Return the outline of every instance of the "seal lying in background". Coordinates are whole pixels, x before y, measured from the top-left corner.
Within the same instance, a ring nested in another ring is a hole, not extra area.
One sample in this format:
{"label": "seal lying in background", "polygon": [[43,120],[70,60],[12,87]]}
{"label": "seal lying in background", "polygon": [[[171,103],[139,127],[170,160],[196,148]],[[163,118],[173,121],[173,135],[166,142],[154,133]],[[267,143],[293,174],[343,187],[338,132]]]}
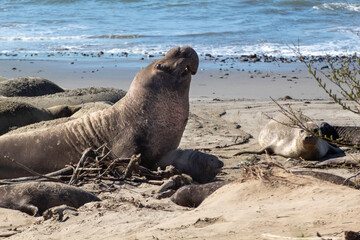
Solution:
{"label": "seal lying in background", "polygon": [[[265,152],[282,156],[288,158],[294,158],[308,160],[318,160],[324,157],[328,154],[333,154],[342,153],[342,150],[333,146],[309,132],[294,125],[293,121],[289,118],[282,114],[278,114],[275,118],[270,120],[259,133],[258,141],[262,150],[258,152],[240,152],[234,155],[240,155],[246,153],[255,153],[260,154]],[[308,122],[300,116],[298,117],[309,130],[313,130],[318,128],[316,124],[312,122]]]}
{"label": "seal lying in background", "polygon": [[228,181],[215,181],[217,182],[213,182],[200,185],[187,185],[180,188],[172,195],[170,199],[176,204],[181,206],[195,208],[199,206],[203,201],[205,199],[214,192],[221,187],[229,183]]}
{"label": "seal lying in background", "polygon": [[0,135],[6,133],[16,126],[16,128],[42,121],[52,120],[57,118],[68,117],[78,111],[82,107],[78,106],[71,106],[63,105],[51,107],[47,109],[38,108],[30,104],[5,100],[6,101],[0,101]]}
{"label": "seal lying in background", "polygon": [[319,130],[320,130],[319,134],[326,140],[332,140],[341,144],[359,147],[360,145],[360,127],[352,126],[333,126],[323,121],[320,125]]}
{"label": "seal lying in background", "polygon": [[[13,159],[40,173],[48,173],[59,169],[71,162],[76,162],[80,159],[82,151],[89,147],[97,148],[106,142],[111,149],[112,153],[118,157],[129,157],[134,154],[141,153],[142,165],[153,169],[156,164],[164,155],[177,148],[186,125],[189,113],[189,91],[191,79],[191,75],[196,73],[199,62],[196,52],[191,47],[174,47],[163,58],[153,62],[137,74],[131,84],[130,88],[125,97],[109,108],[57,126],[42,130],[25,133],[0,136],[0,178],[10,178],[29,175],[28,173],[9,160]],[[195,179],[202,177],[195,174],[212,175],[220,168],[212,168],[205,171],[192,172],[188,173]],[[182,169],[186,174],[188,169],[196,168],[195,160],[187,161],[187,166]],[[166,160],[162,159],[162,166],[166,165]],[[182,159],[169,161],[173,163]]]}
{"label": "seal lying in background", "polygon": [[164,168],[169,165],[172,165],[181,172],[186,173],[199,183],[206,183],[214,179],[217,174],[224,165],[216,156],[201,152],[197,151],[176,149],[171,151],[164,155],[156,165],[162,168]]}
{"label": "seal lying in background", "polygon": [[78,208],[86,203],[93,201],[100,201],[100,199],[94,195],[88,192],[76,187],[65,184],[50,182],[32,182],[28,183],[23,183],[4,186],[0,186],[0,207],[12,209],[21,211],[33,216],[41,215],[46,210],[53,207],[62,205],[64,204],[68,206]]}
{"label": "seal lying in background", "polygon": [[0,82],[0,95],[7,97],[25,96],[29,97],[40,96],[62,92],[64,92],[64,89],[52,82],[46,79],[35,77],[18,77],[20,78],[8,79]]}

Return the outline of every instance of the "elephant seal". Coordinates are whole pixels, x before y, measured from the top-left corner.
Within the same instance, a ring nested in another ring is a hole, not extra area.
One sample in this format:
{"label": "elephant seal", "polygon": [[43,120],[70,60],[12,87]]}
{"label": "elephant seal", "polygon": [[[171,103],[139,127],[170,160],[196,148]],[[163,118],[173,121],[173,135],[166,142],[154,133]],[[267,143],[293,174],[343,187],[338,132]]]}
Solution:
{"label": "elephant seal", "polygon": [[[177,149],[188,119],[189,111],[189,91],[191,78],[197,71],[199,61],[197,53],[190,47],[173,47],[163,58],[154,61],[136,75],[126,95],[114,105],[103,111],[93,113],[72,121],[42,130],[18,134],[0,136],[0,178],[9,178],[30,175],[21,168],[9,160],[13,159],[39,173],[45,173],[57,170],[72,162],[78,162],[84,149],[91,147],[98,147],[107,143],[114,155],[118,157],[129,157],[140,152],[142,165],[153,169],[158,161],[166,154],[172,150]],[[183,167],[185,174],[189,168]],[[186,164],[191,164],[188,160]]]}
{"label": "elephant seal", "polygon": [[21,183],[3,186],[0,186],[0,207],[12,209],[21,211],[33,216],[41,215],[46,210],[53,207],[62,205],[64,204],[71,207],[78,208],[86,203],[93,201],[100,201],[100,199],[94,195],[86,191],[76,187],[61,183],[47,182],[31,182],[27,183]]}
{"label": "elephant seal", "polygon": [[10,97],[5,99],[17,102],[25,102],[39,108],[47,108],[60,105],[76,105],[85,104],[91,102],[107,101],[108,102],[115,103],[125,96],[126,92],[123,90],[114,88],[92,87],[84,88],[70,90],[66,90],[63,92],[59,92],[54,94],[50,94],[41,96],[31,97]]}
{"label": "elephant seal", "polygon": [[197,151],[176,149],[169,152],[163,156],[157,164],[157,165],[164,169],[167,166],[172,165],[182,173],[186,173],[192,177],[195,182],[201,183],[205,183],[211,181],[217,174],[224,165],[216,156],[209,154],[204,153]]}
{"label": "elephant seal", "polygon": [[214,192],[221,187],[229,183],[229,181],[215,181],[217,182],[213,182],[199,185],[187,185],[180,188],[172,195],[170,199],[176,204],[181,206],[188,207],[196,208],[197,207],[202,203],[202,201]]}
{"label": "elephant seal", "polygon": [[37,96],[52,94],[60,92],[64,92],[64,89],[60,87],[54,83],[46,79],[35,77],[21,77],[13,79],[5,80],[0,82],[0,95],[7,97],[24,96],[30,97]]}
{"label": "elephant seal", "polygon": [[[264,153],[265,151],[269,153],[279,155],[288,158],[294,158],[308,160],[318,160],[324,157],[328,154],[333,154],[342,153],[342,150],[331,145],[314,134],[302,129],[294,124],[293,120],[283,114],[279,114],[268,122],[260,132],[258,139],[259,144],[262,150],[258,152],[241,152],[234,155],[239,155],[245,153]],[[308,130],[315,130],[319,127],[315,123],[306,121],[301,115],[297,116],[297,117]]]}
{"label": "elephant seal", "polygon": [[12,129],[20,127],[42,121],[46,121],[59,118],[66,117],[70,116],[81,108],[80,106],[68,106],[66,105],[56,106],[46,109],[38,108],[30,104],[5,100],[0,102],[0,135],[6,133]]}
{"label": "elephant seal", "polygon": [[62,105],[58,105],[60,106],[55,106],[44,109],[54,118],[52,119],[67,117],[71,116],[76,112],[81,109],[81,106],[74,106]]}
{"label": "elephant seal", "polygon": [[334,141],[344,145],[347,145],[359,147],[360,145],[360,127],[352,126],[333,126],[325,122],[320,123],[319,131],[319,135],[323,137],[324,137],[325,140]]}

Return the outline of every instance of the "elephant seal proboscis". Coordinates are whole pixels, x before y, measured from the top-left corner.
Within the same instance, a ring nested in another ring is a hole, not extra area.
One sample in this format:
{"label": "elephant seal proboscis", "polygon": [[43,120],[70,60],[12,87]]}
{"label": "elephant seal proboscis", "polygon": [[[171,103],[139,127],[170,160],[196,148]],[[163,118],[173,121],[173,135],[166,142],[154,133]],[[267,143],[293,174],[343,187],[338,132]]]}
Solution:
{"label": "elephant seal proboscis", "polygon": [[90,114],[78,119],[46,129],[27,133],[15,134],[0,137],[0,178],[10,178],[28,175],[29,174],[7,159],[13,159],[39,173],[46,173],[62,168],[66,164],[79,161],[83,150],[89,147],[95,148],[107,143],[113,154],[119,157],[129,157],[135,154],[141,153],[142,165],[151,168],[156,167],[156,163],[165,155],[171,151],[177,149],[188,119],[189,111],[189,91],[191,78],[197,71],[199,61],[197,53],[191,47],[174,47],[162,58],[153,62],[139,72],[135,77],[126,95],[118,102],[106,110]]}
{"label": "elephant seal proboscis", "polygon": [[[270,154],[274,154],[289,158],[294,158],[308,160],[319,160],[329,154],[335,154],[342,153],[342,150],[331,145],[317,136],[313,133],[294,125],[293,119],[290,118],[281,113],[269,121],[259,133],[258,141],[262,150],[254,153],[264,153],[265,151]],[[297,117],[308,130],[316,130],[318,127],[315,123],[308,121],[300,115]],[[234,155],[239,155],[245,153],[251,153],[249,152],[240,152]]]}
{"label": "elephant seal proboscis", "polygon": [[31,182],[27,183],[21,183],[3,186],[0,186],[0,207],[12,209],[21,211],[33,216],[41,215],[46,210],[55,206],[66,205],[70,207],[78,208],[86,203],[93,201],[100,201],[100,199],[91,193],[88,192],[77,187],[71,186],[66,184],[50,182]]}

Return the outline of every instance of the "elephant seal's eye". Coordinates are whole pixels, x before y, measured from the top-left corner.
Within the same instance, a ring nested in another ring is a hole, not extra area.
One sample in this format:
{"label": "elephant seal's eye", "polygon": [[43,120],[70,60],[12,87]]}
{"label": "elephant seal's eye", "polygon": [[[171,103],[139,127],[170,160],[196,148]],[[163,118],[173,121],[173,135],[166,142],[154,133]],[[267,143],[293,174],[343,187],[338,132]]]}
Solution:
{"label": "elephant seal's eye", "polygon": [[156,68],[159,70],[162,70],[163,68],[164,67],[160,64],[157,64]]}

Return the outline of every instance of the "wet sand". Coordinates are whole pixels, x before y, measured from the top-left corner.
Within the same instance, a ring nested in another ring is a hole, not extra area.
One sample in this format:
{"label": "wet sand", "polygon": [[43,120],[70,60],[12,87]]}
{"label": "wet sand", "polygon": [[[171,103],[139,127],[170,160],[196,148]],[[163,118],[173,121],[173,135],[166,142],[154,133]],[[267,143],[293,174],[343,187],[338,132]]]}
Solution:
{"label": "wet sand", "polygon": [[[299,62],[283,63],[276,61],[268,63],[260,62],[251,63],[245,62],[217,61],[203,60],[200,63],[198,74],[193,77],[190,93],[190,98],[207,97],[211,98],[213,97],[245,99],[268,99],[269,97],[278,98],[288,96],[298,99],[304,99],[325,98],[327,97],[308,73],[307,69],[304,64]],[[68,60],[51,60],[47,61],[31,60],[0,60],[0,76],[7,78],[26,76],[42,77],[51,80],[63,88],[70,89],[89,87],[111,87],[123,89],[128,89],[133,78],[140,69],[150,63],[153,59],[138,60],[112,59],[83,60],[75,61],[70,59]]]}

